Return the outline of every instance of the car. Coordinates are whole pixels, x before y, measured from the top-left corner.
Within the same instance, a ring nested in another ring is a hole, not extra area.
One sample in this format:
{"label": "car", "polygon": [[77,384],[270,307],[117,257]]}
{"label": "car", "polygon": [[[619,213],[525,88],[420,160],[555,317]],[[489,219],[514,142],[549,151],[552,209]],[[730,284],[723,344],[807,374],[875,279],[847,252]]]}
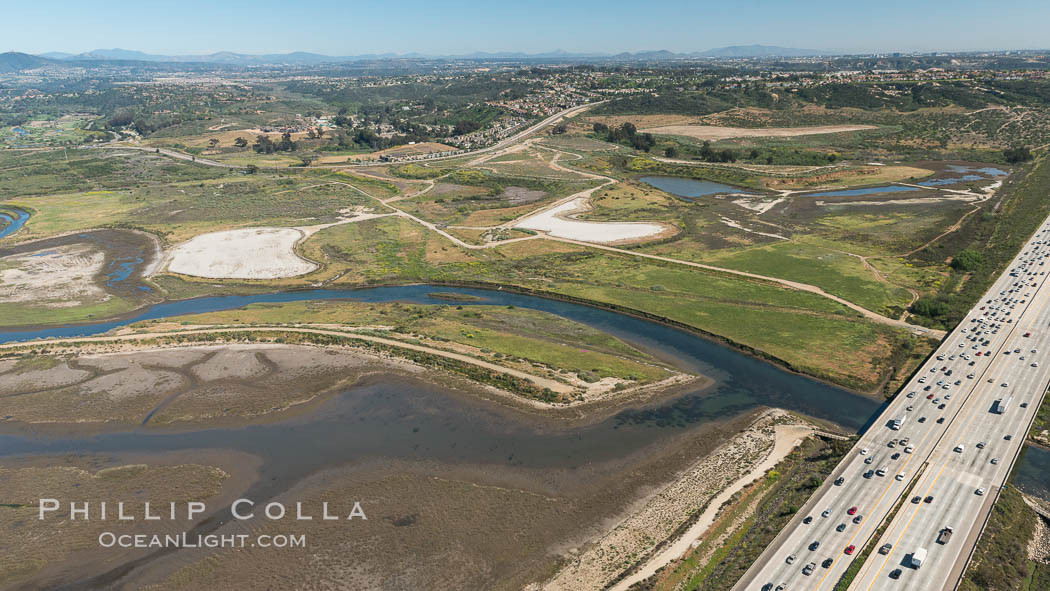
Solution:
{"label": "car", "polygon": [[906,477],[906,473],[905,472],[901,472],[896,475],[895,479],[899,481],[903,481]]}
{"label": "car", "polygon": [[1038,367],[1038,363],[1036,362],[1032,362],[1031,365],[1031,367],[1036,368]]}
{"label": "car", "polygon": [[820,546],[820,542],[819,541],[815,541],[810,544],[809,549],[809,550],[813,551],[817,550]]}
{"label": "car", "polygon": [[841,523],[836,527],[836,531],[841,532],[843,532],[846,528],[847,527],[845,523]]}
{"label": "car", "polygon": [[889,554],[892,548],[892,544],[888,543],[886,543],[879,548],[878,553],[884,555]]}
{"label": "car", "polygon": [[910,391],[907,395],[908,398],[914,398],[916,394],[915,390],[911,392]]}
{"label": "car", "polygon": [[861,454],[859,455],[867,455],[869,452],[868,448],[862,448],[859,453]]}
{"label": "car", "polygon": [[920,423],[924,423],[927,419],[927,417],[923,416],[918,419],[919,424]]}
{"label": "car", "polygon": [[900,445],[904,446],[908,444],[909,440],[909,438],[903,438],[899,440],[899,445]]}
{"label": "car", "polygon": [[889,577],[893,579],[899,579],[903,571],[899,568],[897,568],[895,569],[889,573]]}
{"label": "car", "polygon": [[830,509],[827,509],[821,513],[821,515],[822,517],[826,518],[830,515],[831,511]]}
{"label": "car", "polygon": [[1028,403],[1026,402],[1020,404],[1020,408],[1026,408],[1028,407]]}
{"label": "car", "polygon": [[910,405],[906,407],[906,411],[910,411],[909,412],[914,410],[914,407]]}
{"label": "car", "polygon": [[985,446],[985,442],[977,442],[976,447],[979,449],[983,449]]}
{"label": "car", "polygon": [[873,457],[867,457],[864,461],[865,464],[869,464],[873,463]]}
{"label": "car", "polygon": [[900,452],[896,452],[898,453],[894,453],[891,457],[892,460],[896,460],[899,459],[900,455],[901,455]]}
{"label": "car", "polygon": [[943,410],[946,406],[946,404],[945,403],[941,403],[938,407],[939,410]]}
{"label": "car", "polygon": [[797,557],[795,554],[791,554],[786,558],[786,562],[787,564],[791,564],[795,561]]}
{"label": "car", "polygon": [[911,501],[914,504],[918,504],[922,502],[922,497],[920,496],[914,496]]}
{"label": "car", "polygon": [[937,419],[936,423],[941,424],[945,421],[944,417],[941,417]]}
{"label": "car", "polygon": [[930,495],[925,497],[924,502],[928,504],[933,502],[934,498],[932,495]]}
{"label": "car", "polygon": [[858,512],[858,507],[854,506],[847,510],[848,515],[854,515]]}
{"label": "car", "polygon": [[1012,440],[1012,436],[1011,434],[1007,434],[1004,436],[1004,440],[1008,440],[1006,441]]}
{"label": "car", "polygon": [[785,582],[781,582],[775,589],[775,591],[785,591],[787,587],[787,583]]}
{"label": "car", "polygon": [[852,555],[855,550],[855,545],[851,544],[845,548],[844,552],[848,555]]}
{"label": "car", "polygon": [[854,524],[860,524],[863,519],[863,515],[856,515],[852,520]]}
{"label": "car", "polygon": [[813,561],[804,567],[802,571],[804,575],[808,576],[812,574],[812,573],[816,567],[816,565]]}
{"label": "car", "polygon": [[983,488],[978,488],[975,490],[975,494],[979,496],[980,496],[984,495],[985,491],[985,489]]}
{"label": "car", "polygon": [[1003,382],[1001,385],[1001,387],[1008,387],[1008,382]]}
{"label": "car", "polygon": [[885,476],[886,472],[885,468],[881,467],[880,468],[876,470],[876,474],[881,477]]}
{"label": "car", "polygon": [[994,465],[994,464],[998,464],[998,458],[992,458],[990,461],[990,463]]}
{"label": "car", "polygon": [[870,479],[873,475],[874,474],[873,470],[869,470],[865,472],[862,476],[867,479]]}
{"label": "car", "polygon": [[839,486],[841,486],[845,481],[844,477],[839,476],[841,477],[837,478],[834,482],[834,485]]}
{"label": "car", "polygon": [[935,395],[931,393],[926,397],[928,400],[933,399]]}
{"label": "car", "polygon": [[822,567],[826,569],[830,567],[833,563],[833,559],[829,557],[824,560],[821,564]]}
{"label": "car", "polygon": [[888,442],[887,447],[891,448],[895,448],[896,446],[896,441],[894,440],[892,440]]}
{"label": "car", "polygon": [[914,446],[910,446],[910,445],[905,448],[905,453],[912,453],[914,450]]}

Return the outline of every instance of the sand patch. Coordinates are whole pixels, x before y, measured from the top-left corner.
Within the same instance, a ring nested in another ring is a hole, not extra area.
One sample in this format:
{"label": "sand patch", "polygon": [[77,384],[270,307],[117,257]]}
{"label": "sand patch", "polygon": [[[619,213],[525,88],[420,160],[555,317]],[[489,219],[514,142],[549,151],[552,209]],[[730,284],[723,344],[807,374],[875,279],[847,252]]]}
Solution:
{"label": "sand patch", "polygon": [[877,128],[876,126],[864,125],[813,126],[784,128],[746,128],[700,125],[666,125],[668,126],[646,128],[639,131],[655,134],[670,135],[677,135],[712,141],[744,137],[791,137],[811,135],[850,132]]}
{"label": "sand patch", "polygon": [[52,367],[32,367],[24,369],[19,369],[15,360],[0,365],[0,396],[25,391],[32,391],[69,386],[85,380],[91,377],[91,372],[82,369],[72,368],[65,362],[58,362]]}
{"label": "sand patch", "polygon": [[545,232],[556,237],[598,243],[618,243],[642,240],[660,235],[668,229],[665,225],[653,222],[598,222],[573,219],[571,214],[587,210],[588,196],[581,196],[557,206],[524,219],[517,223],[514,227]]}
{"label": "sand patch", "polygon": [[246,379],[260,377],[269,372],[268,366],[251,350],[241,348],[220,349],[206,361],[193,366],[191,371],[199,378],[206,381],[222,379],[226,377],[238,379]]}
{"label": "sand patch", "polygon": [[294,246],[304,235],[303,231],[292,228],[275,228],[264,227],[215,232],[197,236],[175,247],[169,256],[167,269],[172,272],[205,278],[258,279],[269,279],[291,277],[306,274],[316,269],[317,265],[301,258],[294,251]]}
{"label": "sand patch", "polygon": [[34,302],[47,307],[58,308],[74,307],[85,303],[104,301],[110,298],[95,281],[105,262],[105,254],[91,245],[75,244],[0,258],[0,302],[7,303],[20,302]]}

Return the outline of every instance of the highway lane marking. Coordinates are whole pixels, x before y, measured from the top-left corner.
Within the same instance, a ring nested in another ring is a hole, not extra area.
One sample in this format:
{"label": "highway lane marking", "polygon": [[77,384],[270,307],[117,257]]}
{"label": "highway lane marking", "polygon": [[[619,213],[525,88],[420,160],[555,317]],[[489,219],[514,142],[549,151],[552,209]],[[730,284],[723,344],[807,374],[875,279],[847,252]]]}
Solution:
{"label": "highway lane marking", "polygon": [[[1042,276],[1042,280],[1035,278],[1029,278],[1028,276],[1015,278],[1008,275],[1009,270],[1020,265],[1028,252],[1032,252],[1035,256],[1041,248],[1033,249],[1031,241],[1037,239],[1037,234],[1050,230],[1050,222],[1045,221],[1042,227],[1030,237],[1028,242],[1015,256],[1008,267],[981,297],[978,304],[982,301],[989,298],[1000,299],[1008,296],[1004,294],[998,295],[995,293],[997,289],[1002,292],[1012,288],[1015,282],[1021,285],[1017,288],[1022,290],[1029,287],[1029,281],[1035,280],[1040,282],[1037,286],[1035,296],[1030,298],[1026,304],[1021,304],[1024,306],[1014,318],[1020,320],[1025,316],[1030,316],[1033,308],[1038,308],[1037,315],[1041,314],[1047,303],[1045,301],[1042,306],[1034,307],[1032,305],[1038,297],[1038,293],[1046,283],[1047,276]],[[997,358],[1001,351],[1015,334],[1016,330],[1021,326],[1022,322],[1010,323],[1014,325],[1000,338],[1002,342],[998,344],[996,356],[983,356],[982,362],[982,366],[980,378],[976,380],[963,389],[960,393],[965,392],[965,398],[961,399],[961,404],[957,405],[954,413],[947,427],[942,430],[928,430],[921,440],[924,447],[931,437],[937,437],[942,438],[949,433],[952,429],[953,424],[957,424],[956,419],[960,418],[960,413],[965,413],[962,415],[968,417],[968,423],[972,423],[976,415],[973,414],[976,409],[967,407],[976,392],[985,392],[979,388],[981,382],[987,375],[989,371],[999,370],[998,376],[1001,376],[1003,371],[1001,364],[996,364]],[[1003,317],[981,325],[981,330],[988,330],[990,324],[994,322],[1001,323],[1005,321],[1005,309],[997,311],[987,312],[983,312],[975,305],[964,318],[962,322],[955,328],[969,328],[969,324],[973,323],[974,319],[996,312]],[[920,375],[926,375],[927,370],[937,367],[939,360],[935,360],[936,354],[951,354],[954,350],[950,345],[950,339],[946,338],[938,349],[927,362],[923,364]],[[799,525],[797,522],[794,526],[795,532],[787,535],[782,542],[776,544],[779,546],[787,546],[795,536],[801,536],[805,533],[799,529]],[[875,436],[866,438],[862,437],[855,446],[854,449],[861,446],[865,443],[871,442],[868,445],[876,446]],[[855,531],[854,535],[850,538],[850,543],[854,542],[856,538],[861,532],[867,524],[870,514],[860,525]],[[836,504],[838,501],[834,499],[828,500],[821,498],[812,500],[812,505],[814,509],[819,506],[821,502]],[[897,411],[891,411],[892,406],[882,413],[885,416],[890,416],[892,412],[899,413],[908,402],[904,401],[897,405]],[[886,494],[895,484],[891,480],[887,487],[885,487],[876,504],[881,503]],[[953,331],[949,336],[956,338],[960,338],[964,341],[968,338],[961,333]],[[753,581],[758,579],[765,567],[760,565],[758,571],[750,579]],[[858,460],[855,455],[844,468],[843,472],[852,468],[852,464]],[[832,497],[839,495],[835,490],[829,487],[825,491],[825,498],[830,491]],[[938,451],[935,446],[926,457],[932,460]],[[818,584],[818,587],[823,584],[834,567],[832,566]],[[948,453],[946,462],[942,467],[942,473],[947,463],[954,457]],[[783,564],[775,567],[776,573],[780,573],[784,568]],[[910,454],[902,466],[902,468],[908,465],[911,459]],[[833,558],[834,566],[838,566],[841,561]],[[913,387],[917,388],[916,382],[912,380],[909,385]],[[1033,321],[1028,321],[1029,333],[1031,330]],[[764,564],[769,565],[773,564],[773,560],[767,560]],[[797,578],[797,572],[792,574],[792,578]],[[869,568],[865,567],[863,574],[869,571]],[[1034,321],[1037,325],[1039,320]],[[995,335],[988,335],[989,338]],[[903,391],[909,388],[902,388]],[[920,471],[917,471],[917,478]],[[856,556],[850,559],[855,560]]]}
{"label": "highway lane marking", "polygon": [[[981,387],[980,379],[983,379],[989,370],[991,370],[994,364],[995,359],[994,356],[981,373],[980,377],[973,382],[968,388],[963,390],[965,393],[965,399],[957,406],[951,421],[944,430],[930,429],[923,437],[922,442],[923,446],[932,437],[938,438],[946,436],[949,432],[959,414],[963,412],[971,398]],[[824,575],[818,583],[814,590],[819,590],[823,585],[838,560],[833,558],[833,564],[829,566]],[[868,517],[865,518],[847,543],[852,545],[856,538],[860,533],[867,521]],[[894,481],[891,480],[880,495],[874,506],[878,506],[887,492],[894,486]],[[928,452],[927,461],[932,461],[937,451],[936,446]],[[997,354],[1009,339],[1009,333],[1002,336],[1003,342],[999,347]],[[912,458],[914,454],[907,454],[909,457],[901,467],[903,469]],[[852,556],[850,562],[855,561],[858,556]],[[864,569],[859,575],[866,573],[869,569]],[[1002,375],[1002,369],[995,379]],[[902,494],[907,488],[907,484],[905,484]],[[972,422],[972,416],[969,421]],[[874,536],[874,530],[871,535]]]}
{"label": "highway lane marking", "polygon": [[[973,422],[981,413],[980,408],[975,405],[967,409],[967,415],[966,423],[962,430],[963,434],[968,433]],[[927,490],[927,497],[933,489],[942,474],[950,462],[954,459],[953,452],[944,452],[945,459],[941,469]],[[893,554],[892,550],[884,559],[883,563],[874,573],[866,590],[869,591],[878,579],[879,575],[885,570],[886,565]],[[998,371],[993,380],[993,384],[1001,379],[1004,373],[1013,369],[1007,366],[1012,359],[1006,359],[1001,363],[995,364]],[[1018,330],[1020,323],[1015,323],[1012,328],[1004,337],[1004,342],[997,352],[997,356],[994,360],[1003,359],[999,354],[1008,341],[1014,337],[1014,333]],[[911,518],[905,526],[897,540],[895,547],[899,548],[900,542],[907,532],[922,506],[916,507]],[[1035,308],[1035,315],[1038,319],[1043,314],[1050,300],[1044,300],[1040,305]],[[959,409],[960,412],[970,400],[970,397],[980,389],[975,387]],[[1033,297],[1029,301],[1022,313],[1026,314],[1032,309]],[[945,428],[944,435],[948,435],[950,431],[956,431],[950,428],[954,425],[949,425],[948,429]],[[1040,289],[1046,284],[1044,280],[1036,289],[1037,294]],[[869,571],[865,570],[862,576],[866,577]],[[992,370],[991,363],[985,371]],[[890,525],[892,528],[892,521]]]}
{"label": "highway lane marking", "polygon": [[[1007,360],[1001,363],[994,363],[1001,358],[1000,356],[1002,350],[1013,337],[1014,339],[1014,334],[1018,329],[1021,323],[1014,323],[1014,326],[1002,337],[1003,341],[998,347],[995,358],[994,356],[979,378],[983,379],[988,371],[992,370],[994,366],[998,371],[993,379],[993,383],[998,382],[1006,371],[1012,370],[1007,366],[1011,360]],[[970,426],[978,414],[973,411],[981,412],[977,407],[966,408],[971,399],[980,389],[980,383],[979,379],[967,393],[966,398],[958,408],[947,428],[942,431],[942,436],[947,436],[950,431],[954,431],[952,427],[961,412],[965,410],[966,422],[964,431],[968,431]],[[1035,297],[1030,298],[1028,304],[1025,305],[1020,315],[1026,315],[1033,309],[1032,305],[1037,296],[1039,291],[1045,283],[1045,282],[1037,286]],[[877,569],[871,583],[868,588],[869,590],[884,569],[886,563],[892,555],[892,551],[884,560],[883,565]],[[929,492],[936,483],[944,469],[954,457],[949,453],[945,462],[927,493],[927,497]],[[1041,305],[1037,306],[1034,313],[1036,317],[1041,316],[1045,309],[1048,302],[1044,300]],[[858,573],[861,581],[870,572],[870,568],[863,568],[861,573]],[[900,535],[903,537],[911,523],[910,519],[908,524]],[[935,432],[931,431],[923,441],[924,441]],[[931,460],[933,455],[938,450],[931,450]],[[824,580],[823,578],[817,588],[823,585]],[[919,508],[917,508],[912,518],[918,513]],[[830,573],[830,567],[829,572],[825,574],[825,579]],[[849,541],[852,543],[853,539]]]}
{"label": "highway lane marking", "polygon": [[[898,538],[894,548],[899,548],[900,542],[910,526],[912,522],[918,514],[921,508],[921,504],[914,509],[913,514]],[[885,557],[883,564],[876,572],[870,584],[866,589],[869,591],[876,581],[878,576],[883,570],[886,564],[893,555],[892,549]],[[947,465],[947,460],[928,488],[925,496],[928,496],[936,484]],[[892,526],[892,521],[890,525]]]}

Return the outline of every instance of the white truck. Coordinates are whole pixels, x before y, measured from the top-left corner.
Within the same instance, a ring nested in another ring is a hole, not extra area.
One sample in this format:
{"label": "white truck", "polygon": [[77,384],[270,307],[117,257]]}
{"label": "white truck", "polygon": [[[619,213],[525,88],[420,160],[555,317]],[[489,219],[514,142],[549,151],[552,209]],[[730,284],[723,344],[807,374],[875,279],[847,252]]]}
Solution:
{"label": "white truck", "polygon": [[890,428],[893,430],[899,430],[905,421],[906,421],[907,415],[903,414],[893,418],[890,423]]}
{"label": "white truck", "polygon": [[927,548],[920,547],[915,550],[912,554],[911,559],[911,566],[917,569],[921,567],[926,558],[927,554]]}
{"label": "white truck", "polygon": [[1004,414],[1007,409],[1012,401],[1012,396],[996,400],[995,404],[993,408],[993,412],[997,414]]}

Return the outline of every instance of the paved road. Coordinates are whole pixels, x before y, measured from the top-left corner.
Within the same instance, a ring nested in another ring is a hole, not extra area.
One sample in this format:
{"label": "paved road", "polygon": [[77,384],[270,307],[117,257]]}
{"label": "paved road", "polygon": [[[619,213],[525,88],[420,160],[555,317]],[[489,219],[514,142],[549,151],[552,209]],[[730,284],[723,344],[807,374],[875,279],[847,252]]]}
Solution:
{"label": "paved road", "polygon": [[[1050,231],[1048,218],[976,306],[902,390],[822,486],[736,585],[737,590],[786,589],[831,590],[900,500],[904,502],[877,544],[893,544],[887,555],[872,553],[851,586],[851,590],[952,588],[964,566],[992,501],[1007,477],[1050,379],[1050,288],[1045,285],[1050,262]],[[921,569],[910,568],[910,555],[919,547],[927,548],[928,556]],[[947,525],[955,531],[948,544],[936,544],[938,532]],[[996,399],[1013,398],[1003,415],[991,411]],[[888,443],[907,437],[911,451]],[[899,431],[889,427],[892,418],[904,418]],[[809,563],[816,563],[811,575],[801,572]],[[901,569],[899,579],[889,577],[895,569]],[[858,519],[846,512],[856,506]],[[845,553],[849,545],[856,546],[852,556]],[[884,469],[884,477],[867,471]],[[914,496],[923,497],[917,504],[911,502]],[[962,452],[952,451],[962,443]]]}
{"label": "paved road", "polygon": [[[532,134],[548,126],[573,116],[608,101],[598,101],[577,106],[556,113],[490,146],[476,150],[461,152],[451,155],[410,161],[413,162],[428,162],[484,154],[507,147],[520,141]],[[190,161],[207,166],[235,169],[247,169],[245,166],[224,163],[165,148],[131,146],[114,144],[111,145],[85,146],[81,149],[113,149],[134,150],[158,153],[181,160]],[[403,163],[408,161],[382,163],[372,162],[359,164],[355,163],[342,163],[327,165],[317,165],[310,168],[344,168],[350,166],[374,167],[379,165]]]}

